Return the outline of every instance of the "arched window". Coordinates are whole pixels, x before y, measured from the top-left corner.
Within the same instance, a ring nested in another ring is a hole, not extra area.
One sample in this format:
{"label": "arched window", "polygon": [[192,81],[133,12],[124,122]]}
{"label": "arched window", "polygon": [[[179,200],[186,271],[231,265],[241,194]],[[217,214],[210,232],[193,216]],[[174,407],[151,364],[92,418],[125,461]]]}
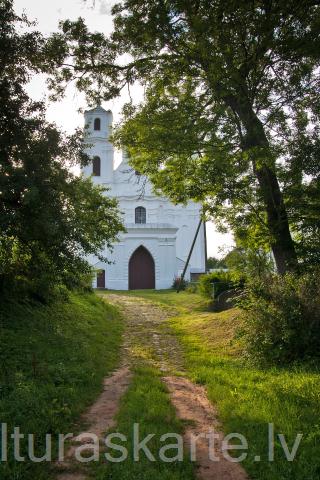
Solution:
{"label": "arched window", "polygon": [[101,160],[99,156],[95,156],[92,161],[92,172],[93,176],[100,176],[101,174]]}
{"label": "arched window", "polygon": [[101,127],[101,123],[100,118],[95,118],[94,121],[94,130],[96,131],[100,131]]}
{"label": "arched window", "polygon": [[138,224],[145,224],[146,222],[146,210],[144,207],[140,206],[135,208],[135,223]]}

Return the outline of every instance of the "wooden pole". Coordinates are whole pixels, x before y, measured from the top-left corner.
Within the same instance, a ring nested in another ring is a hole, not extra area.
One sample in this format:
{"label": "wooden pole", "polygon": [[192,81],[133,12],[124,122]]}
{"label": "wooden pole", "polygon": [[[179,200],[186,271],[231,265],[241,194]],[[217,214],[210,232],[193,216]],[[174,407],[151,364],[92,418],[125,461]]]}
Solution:
{"label": "wooden pole", "polygon": [[208,260],[207,243],[207,235],[206,222],[207,221],[203,220],[204,230],[204,236],[205,254],[205,273],[209,272],[208,271]]}
{"label": "wooden pole", "polygon": [[190,249],[188,257],[186,261],[185,266],[183,270],[182,274],[180,278],[180,281],[177,287],[177,293],[179,293],[182,283],[184,279],[185,274],[188,267],[188,266],[197,238],[202,222],[202,218],[199,222],[194,238]]}

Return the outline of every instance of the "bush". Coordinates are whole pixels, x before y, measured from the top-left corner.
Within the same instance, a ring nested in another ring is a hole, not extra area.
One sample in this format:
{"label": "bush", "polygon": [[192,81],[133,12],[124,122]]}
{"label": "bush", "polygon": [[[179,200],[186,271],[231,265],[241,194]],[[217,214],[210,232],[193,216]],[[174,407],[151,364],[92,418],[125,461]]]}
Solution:
{"label": "bush", "polygon": [[199,284],[198,289],[200,294],[207,298],[216,298],[223,292],[230,289],[238,287],[243,286],[244,280],[234,273],[222,271],[217,271],[201,276],[199,280]]}
{"label": "bush", "polygon": [[181,290],[185,290],[187,287],[189,282],[184,279],[182,281],[180,277],[175,277],[173,281],[172,288],[173,289],[177,290],[179,286],[180,291]]}
{"label": "bush", "polygon": [[193,294],[198,292],[198,283],[196,282],[189,282],[189,283],[185,290],[189,293],[193,293]]}
{"label": "bush", "polygon": [[320,269],[299,277],[292,274],[288,274],[282,277],[274,276],[262,281],[251,283],[247,289],[245,299],[241,302],[245,312],[245,334],[247,349],[249,355],[262,362],[282,364],[320,356],[320,286],[319,281]]}

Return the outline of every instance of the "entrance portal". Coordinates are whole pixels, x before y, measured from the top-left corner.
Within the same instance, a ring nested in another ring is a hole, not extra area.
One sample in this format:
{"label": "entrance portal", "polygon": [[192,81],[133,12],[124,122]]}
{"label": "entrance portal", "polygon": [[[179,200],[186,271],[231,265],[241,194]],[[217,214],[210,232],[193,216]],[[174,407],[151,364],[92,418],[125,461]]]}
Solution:
{"label": "entrance portal", "polygon": [[129,262],[129,290],[144,289],[155,289],[155,264],[152,256],[146,248],[142,246],[139,246],[132,255]]}

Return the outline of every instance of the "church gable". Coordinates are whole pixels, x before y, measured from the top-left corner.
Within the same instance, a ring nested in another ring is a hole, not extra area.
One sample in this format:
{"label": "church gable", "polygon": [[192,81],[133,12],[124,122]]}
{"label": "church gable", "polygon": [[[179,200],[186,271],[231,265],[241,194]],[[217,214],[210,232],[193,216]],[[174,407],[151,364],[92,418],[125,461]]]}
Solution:
{"label": "church gable", "polygon": [[[117,198],[127,233],[121,234],[119,243],[115,244],[112,252],[108,251],[102,253],[110,259],[110,264],[102,265],[94,258],[90,260],[93,266],[99,264],[100,276],[96,277],[94,286],[102,285],[104,279],[105,287],[115,289],[160,288],[170,288],[175,277],[179,276],[184,267],[200,218],[200,205],[191,202],[186,206],[174,205],[166,198],[155,195],[151,185],[144,176],[139,175],[129,166],[127,156],[123,154],[121,163],[115,168],[114,161],[114,150],[112,145],[109,141],[110,131],[112,127],[112,113],[100,107],[85,112],[85,123],[91,125],[87,132],[87,143],[92,144],[86,152],[92,157],[92,164],[84,168],[83,174],[91,177],[94,183],[100,184],[109,189],[107,194]],[[193,252],[187,274],[189,278],[192,271],[205,272],[205,264],[204,227],[202,227]]]}

